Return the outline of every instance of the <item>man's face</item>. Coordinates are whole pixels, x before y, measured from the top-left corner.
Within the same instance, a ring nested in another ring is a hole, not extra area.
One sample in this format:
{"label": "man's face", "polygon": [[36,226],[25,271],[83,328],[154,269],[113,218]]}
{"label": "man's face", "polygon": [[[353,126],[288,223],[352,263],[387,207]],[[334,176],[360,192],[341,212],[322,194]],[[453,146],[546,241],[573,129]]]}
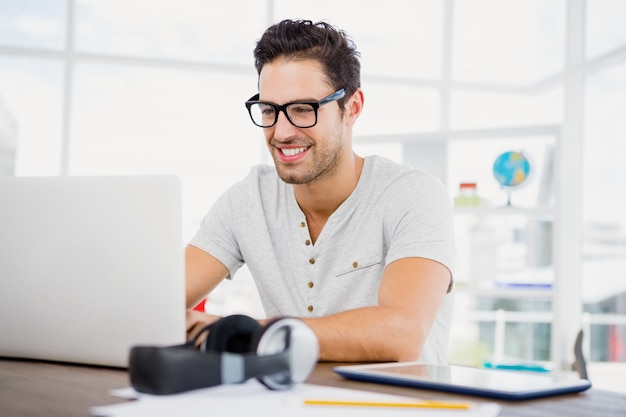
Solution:
{"label": "man's face", "polygon": [[[267,145],[275,164],[279,176],[283,181],[293,184],[306,184],[332,176],[345,150],[344,131],[342,113],[337,103],[334,101],[319,107],[317,117],[317,124],[309,128],[299,128],[290,123],[283,112],[280,112],[277,122],[274,126],[264,129]],[[315,60],[295,61],[280,58],[263,66],[259,80],[260,100],[274,103],[280,105],[299,100],[319,101],[335,91],[327,82],[325,75],[320,64]]]}

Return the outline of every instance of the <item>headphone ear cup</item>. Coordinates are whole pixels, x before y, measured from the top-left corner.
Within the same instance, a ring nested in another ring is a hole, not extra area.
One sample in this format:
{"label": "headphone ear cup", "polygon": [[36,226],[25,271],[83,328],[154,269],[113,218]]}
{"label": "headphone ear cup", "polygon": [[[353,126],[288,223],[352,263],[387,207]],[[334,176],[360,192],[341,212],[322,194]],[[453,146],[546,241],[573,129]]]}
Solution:
{"label": "headphone ear cup", "polygon": [[253,341],[254,349],[258,356],[270,355],[280,353],[289,349],[289,374],[274,374],[256,378],[265,386],[273,390],[283,390],[306,380],[313,370],[319,358],[319,345],[317,337],[310,327],[301,320],[294,318],[281,318],[268,322],[257,334]]}
{"label": "headphone ear cup", "polygon": [[223,318],[214,323],[208,335],[203,344],[204,351],[240,353],[250,352],[255,350],[254,340],[256,340],[258,333],[262,331],[262,326],[255,320],[248,316],[242,315],[231,315]]}

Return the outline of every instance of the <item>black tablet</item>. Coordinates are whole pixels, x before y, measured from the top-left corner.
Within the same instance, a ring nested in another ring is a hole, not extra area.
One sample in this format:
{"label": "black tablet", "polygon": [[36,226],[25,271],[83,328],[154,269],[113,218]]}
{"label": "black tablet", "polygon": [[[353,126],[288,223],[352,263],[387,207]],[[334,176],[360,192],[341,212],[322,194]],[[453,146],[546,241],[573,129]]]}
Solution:
{"label": "black tablet", "polygon": [[385,384],[397,385],[503,399],[514,400],[519,400],[543,397],[585,391],[591,387],[591,382],[585,379],[524,371],[515,371],[477,368],[454,365],[431,365],[418,362],[396,362],[390,363],[336,366],[332,369],[344,378]]}

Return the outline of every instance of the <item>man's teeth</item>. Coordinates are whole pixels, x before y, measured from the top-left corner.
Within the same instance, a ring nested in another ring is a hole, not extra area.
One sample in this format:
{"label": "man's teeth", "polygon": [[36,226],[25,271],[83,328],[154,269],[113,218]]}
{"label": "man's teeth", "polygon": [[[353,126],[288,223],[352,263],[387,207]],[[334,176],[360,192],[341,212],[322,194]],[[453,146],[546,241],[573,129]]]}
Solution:
{"label": "man's teeth", "polygon": [[293,156],[303,152],[308,148],[304,147],[299,147],[301,148],[296,148],[282,149],[282,153],[287,156]]}

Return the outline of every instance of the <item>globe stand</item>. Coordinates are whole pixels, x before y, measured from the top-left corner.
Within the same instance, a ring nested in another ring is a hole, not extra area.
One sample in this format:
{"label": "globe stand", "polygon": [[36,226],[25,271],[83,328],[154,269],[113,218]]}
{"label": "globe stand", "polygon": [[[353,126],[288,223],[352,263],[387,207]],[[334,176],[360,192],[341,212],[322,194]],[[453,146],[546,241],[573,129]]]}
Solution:
{"label": "globe stand", "polygon": [[512,208],[516,207],[512,204],[512,193],[515,187],[503,186],[502,185],[502,189],[506,192],[506,203],[501,207],[504,208]]}
{"label": "globe stand", "polygon": [[511,201],[511,190],[509,187],[506,191],[507,195],[507,201],[505,207],[513,207]]}
{"label": "globe stand", "polygon": [[515,187],[506,187],[506,202],[505,207],[510,208],[516,207],[512,204],[512,194],[514,190]]}

